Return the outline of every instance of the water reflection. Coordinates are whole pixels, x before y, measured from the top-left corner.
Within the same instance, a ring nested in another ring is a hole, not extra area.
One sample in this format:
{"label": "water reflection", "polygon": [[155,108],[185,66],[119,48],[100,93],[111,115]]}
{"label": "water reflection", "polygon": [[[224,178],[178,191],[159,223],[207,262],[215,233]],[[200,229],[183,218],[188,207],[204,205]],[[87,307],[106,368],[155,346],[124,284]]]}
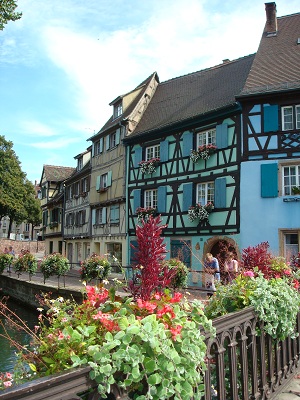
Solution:
{"label": "water reflection", "polygon": [[[16,354],[15,356],[16,349],[10,345],[8,340],[0,336],[0,372],[13,372],[16,359]],[[25,306],[10,299],[9,298],[8,305],[11,310],[15,311],[18,316],[24,321],[26,321],[27,324],[32,330],[36,324],[37,326],[37,319],[38,313],[34,309],[26,307]],[[30,344],[30,336],[22,331],[19,331],[14,328],[11,328],[7,322],[4,318],[0,316],[1,319],[4,323],[5,328],[11,337],[18,342],[24,344]],[[0,325],[0,334],[4,333],[4,328]]]}

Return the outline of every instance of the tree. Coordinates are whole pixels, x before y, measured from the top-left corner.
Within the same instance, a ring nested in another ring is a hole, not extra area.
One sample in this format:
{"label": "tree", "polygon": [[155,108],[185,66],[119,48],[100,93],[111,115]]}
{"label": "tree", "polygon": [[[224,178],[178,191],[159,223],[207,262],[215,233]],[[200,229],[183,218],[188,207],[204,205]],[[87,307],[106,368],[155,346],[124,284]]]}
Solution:
{"label": "tree", "polygon": [[0,30],[4,30],[4,25],[8,23],[10,21],[14,21],[19,19],[22,17],[22,13],[18,12],[16,12],[17,5],[17,1],[11,0],[0,0]]}

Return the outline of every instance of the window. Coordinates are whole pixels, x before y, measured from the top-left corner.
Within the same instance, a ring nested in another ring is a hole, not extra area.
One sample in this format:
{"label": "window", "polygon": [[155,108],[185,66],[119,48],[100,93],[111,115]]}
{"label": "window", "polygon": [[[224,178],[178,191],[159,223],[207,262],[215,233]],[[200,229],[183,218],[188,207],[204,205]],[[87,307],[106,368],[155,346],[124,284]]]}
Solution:
{"label": "window", "polygon": [[300,231],[298,230],[282,229],[280,231],[279,229],[280,251],[280,255],[284,257],[288,261],[290,261],[292,256],[297,256],[299,252],[300,236]]}
{"label": "window", "polygon": [[216,145],[216,129],[214,128],[212,129],[200,132],[197,133],[197,147],[201,146],[202,145],[207,145],[209,144]]}
{"label": "window", "polygon": [[57,208],[50,211],[50,222],[59,222],[59,209]]}
{"label": "window", "polygon": [[119,205],[112,205],[110,208],[110,224],[119,223],[120,209]]}
{"label": "window", "polygon": [[73,225],[74,215],[73,213],[68,213],[66,216],[66,224],[67,228],[68,226],[72,226]]}
{"label": "window", "polygon": [[290,106],[282,107],[282,130],[285,131],[289,130],[300,129],[300,105],[295,105],[297,106]]}
{"label": "window", "polygon": [[78,163],[77,168],[79,172],[82,168],[83,166],[83,158],[82,157],[78,159]]}
{"label": "window", "polygon": [[152,146],[146,148],[145,155],[145,161],[147,161],[154,158],[160,158],[160,144]]}
{"label": "window", "polygon": [[96,222],[95,220],[96,225],[101,224],[105,224],[106,222],[106,209],[105,207],[101,207],[101,208],[96,209]]}
{"label": "window", "polygon": [[30,228],[30,224],[28,223],[26,223],[25,226],[25,231],[28,232],[29,232]]}
{"label": "window", "polygon": [[144,207],[147,208],[157,208],[157,191],[156,189],[154,190],[146,190],[144,193]]}
{"label": "window", "polygon": [[73,190],[72,192],[72,187],[71,185],[67,187],[66,190],[66,199],[68,200],[72,198]]}
{"label": "window", "polygon": [[284,196],[293,195],[292,187],[300,187],[300,165],[288,165],[286,166],[282,166],[282,193]]}
{"label": "window", "polygon": [[122,113],[122,102],[120,102],[114,106],[114,118],[115,118],[119,117]]}
{"label": "window", "polygon": [[88,186],[88,178],[83,178],[82,181],[82,192],[85,193],[89,191]]}
{"label": "window", "polygon": [[214,203],[214,182],[207,182],[205,183],[201,183],[197,184],[196,195],[196,202],[202,205],[204,205],[210,202],[213,203]]}
{"label": "window", "polygon": [[74,196],[78,196],[80,193],[80,182],[77,182],[73,184],[73,194]]}
{"label": "window", "polygon": [[100,139],[94,143],[94,155],[99,155],[102,151],[101,144],[103,139]]}
{"label": "window", "polygon": [[112,182],[112,171],[108,171],[107,173],[97,176],[96,181],[96,190],[98,191],[102,191],[102,190],[107,188],[107,187],[111,186]]}
{"label": "window", "polygon": [[109,262],[113,265],[122,264],[122,244],[120,243],[107,243],[107,254],[108,254],[107,258]]}
{"label": "window", "polygon": [[109,148],[112,148],[116,146],[116,132],[115,132],[111,134],[110,133],[109,140]]}

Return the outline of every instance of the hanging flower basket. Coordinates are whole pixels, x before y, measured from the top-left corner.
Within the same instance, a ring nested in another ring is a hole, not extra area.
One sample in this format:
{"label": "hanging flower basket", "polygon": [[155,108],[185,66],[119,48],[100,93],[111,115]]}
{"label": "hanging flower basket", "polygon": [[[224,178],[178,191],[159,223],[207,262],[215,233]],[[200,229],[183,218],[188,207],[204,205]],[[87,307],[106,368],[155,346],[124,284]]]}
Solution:
{"label": "hanging flower basket", "polygon": [[192,150],[190,155],[190,159],[195,163],[200,159],[208,160],[212,154],[214,154],[217,149],[218,148],[214,145],[210,144],[206,145],[202,145],[197,148],[197,150]]}
{"label": "hanging flower basket", "polygon": [[208,220],[209,215],[212,211],[214,208],[214,207],[213,203],[207,203],[206,205],[202,206],[201,204],[197,204],[194,206],[190,206],[188,212],[188,217],[191,222],[195,221],[196,220],[202,221],[204,220]]}
{"label": "hanging flower basket", "polygon": [[21,250],[21,253],[18,258],[16,258],[13,262],[13,267],[18,276],[23,272],[27,272],[30,274],[28,275],[32,275],[37,271],[38,265],[37,260],[34,255],[29,252],[29,250]]}
{"label": "hanging flower basket", "polygon": [[144,208],[140,207],[136,209],[137,218],[140,223],[143,219],[144,220],[146,221],[150,215],[154,216],[155,215],[157,211],[156,208]]}
{"label": "hanging flower basket", "polygon": [[160,159],[158,158],[153,158],[147,161],[141,161],[139,164],[140,169],[142,174],[153,174],[151,173],[155,172],[156,168],[160,161]]}
{"label": "hanging flower basket", "polygon": [[108,276],[111,270],[111,265],[109,261],[103,256],[98,255],[94,252],[90,257],[85,260],[81,262],[81,266],[80,275],[81,279],[88,282],[92,280],[92,279],[96,279],[102,282],[103,280],[107,279]]}

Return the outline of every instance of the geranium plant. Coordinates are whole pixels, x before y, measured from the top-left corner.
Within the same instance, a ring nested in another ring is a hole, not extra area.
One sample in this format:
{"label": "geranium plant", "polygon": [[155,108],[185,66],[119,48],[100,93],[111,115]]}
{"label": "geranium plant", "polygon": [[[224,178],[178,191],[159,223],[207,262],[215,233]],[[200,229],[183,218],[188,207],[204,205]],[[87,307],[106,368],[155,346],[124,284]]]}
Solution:
{"label": "geranium plant", "polygon": [[160,160],[159,158],[153,158],[146,161],[143,161],[139,162],[139,164],[140,170],[142,174],[151,174],[156,171],[156,166],[159,164]]}
{"label": "geranium plant", "polygon": [[1,253],[0,256],[0,274],[2,274],[5,269],[8,270],[13,261],[14,257],[13,255],[6,253]]}
{"label": "geranium plant", "polygon": [[32,275],[37,271],[38,265],[36,257],[27,250],[22,249],[20,254],[19,255],[13,262],[13,267],[16,273],[19,275],[23,272],[28,272],[30,276],[31,275]]}
{"label": "geranium plant", "polygon": [[144,207],[138,207],[136,210],[137,218],[140,223],[143,220],[147,220],[150,215],[154,216],[157,211],[156,208],[148,207],[142,208]]}
{"label": "geranium plant", "polygon": [[102,282],[103,280],[107,279],[108,276],[111,270],[111,265],[107,258],[103,256],[98,255],[94,252],[90,257],[80,263],[81,267],[80,272],[81,280],[87,281],[91,281],[92,279],[96,279]]}
{"label": "geranium plant", "polygon": [[212,211],[214,208],[214,207],[213,203],[210,202],[205,205],[202,205],[198,203],[196,205],[192,206],[189,207],[188,212],[188,217],[191,222],[195,221],[196,220],[202,221],[204,220],[208,220],[209,215]]}
{"label": "geranium plant", "polygon": [[41,262],[40,267],[45,279],[49,278],[51,276],[55,275],[59,277],[63,275],[67,272],[68,272],[70,268],[70,264],[68,259],[61,254],[59,253],[54,253],[45,257]]}
{"label": "geranium plant", "polygon": [[208,160],[212,154],[214,154],[217,149],[218,148],[214,145],[210,144],[204,144],[200,146],[195,150],[192,150],[190,155],[190,159],[195,163],[200,159]]}

